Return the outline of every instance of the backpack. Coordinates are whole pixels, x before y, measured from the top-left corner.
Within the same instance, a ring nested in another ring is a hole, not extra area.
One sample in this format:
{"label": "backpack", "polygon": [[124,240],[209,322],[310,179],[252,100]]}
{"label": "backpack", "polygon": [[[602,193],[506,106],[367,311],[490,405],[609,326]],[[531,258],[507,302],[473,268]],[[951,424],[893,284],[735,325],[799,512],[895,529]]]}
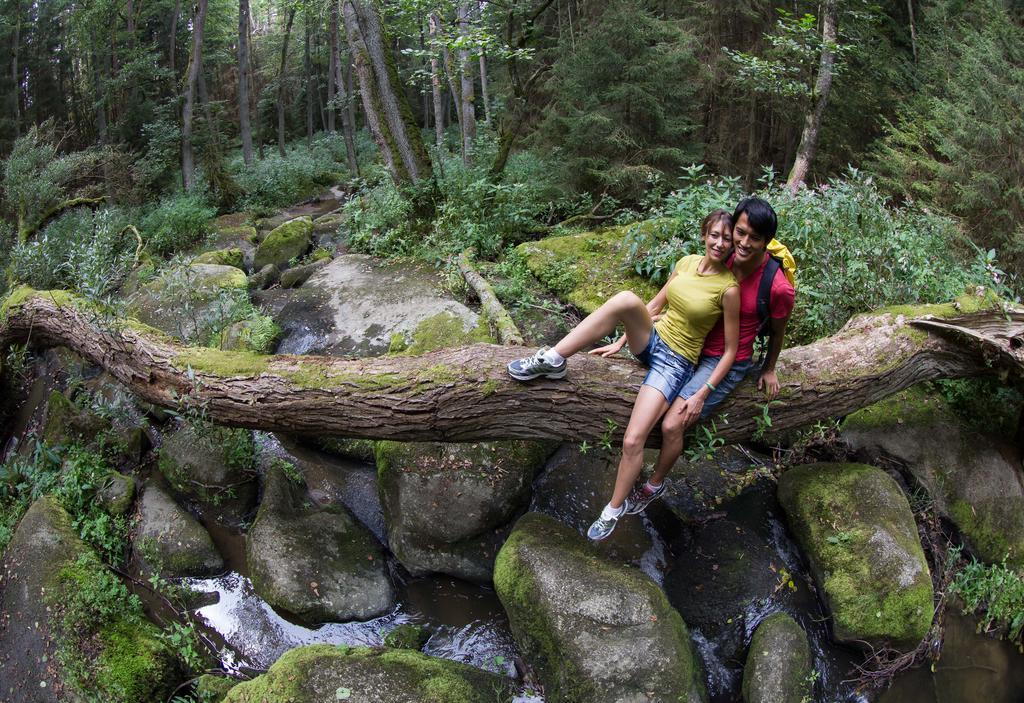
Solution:
{"label": "backpack", "polygon": [[770,312],[771,292],[773,281],[780,267],[790,283],[796,288],[795,272],[797,267],[795,260],[788,248],[776,239],[772,239],[767,248],[768,256],[759,285],[757,296],[757,313],[759,321],[756,344],[761,347],[759,364],[763,363],[772,333]]}

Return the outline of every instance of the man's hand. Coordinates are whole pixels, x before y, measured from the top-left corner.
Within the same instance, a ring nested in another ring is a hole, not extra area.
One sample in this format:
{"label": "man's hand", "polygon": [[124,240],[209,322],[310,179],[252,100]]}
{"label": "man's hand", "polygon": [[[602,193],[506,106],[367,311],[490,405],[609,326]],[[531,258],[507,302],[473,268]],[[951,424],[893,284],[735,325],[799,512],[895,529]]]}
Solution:
{"label": "man's hand", "polygon": [[704,403],[704,399],[698,394],[685,400],[676,410],[681,416],[685,427],[690,427],[699,419]]}
{"label": "man's hand", "polygon": [[625,335],[623,335],[615,342],[589,351],[588,354],[597,354],[604,358],[609,357],[619,352],[623,347],[626,341]]}
{"label": "man's hand", "polygon": [[759,390],[763,390],[769,399],[773,399],[778,395],[780,388],[780,383],[776,372],[773,370],[762,373],[759,379],[758,384]]}

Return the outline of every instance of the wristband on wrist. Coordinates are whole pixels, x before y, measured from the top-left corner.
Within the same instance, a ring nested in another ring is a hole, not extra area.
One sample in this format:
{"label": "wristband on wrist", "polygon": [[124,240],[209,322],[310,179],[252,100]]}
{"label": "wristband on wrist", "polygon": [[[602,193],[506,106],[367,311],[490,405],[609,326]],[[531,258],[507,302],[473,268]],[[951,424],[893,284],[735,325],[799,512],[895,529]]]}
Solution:
{"label": "wristband on wrist", "polygon": [[705,386],[706,385],[713,393],[716,389],[716,387],[709,382],[706,382]]}

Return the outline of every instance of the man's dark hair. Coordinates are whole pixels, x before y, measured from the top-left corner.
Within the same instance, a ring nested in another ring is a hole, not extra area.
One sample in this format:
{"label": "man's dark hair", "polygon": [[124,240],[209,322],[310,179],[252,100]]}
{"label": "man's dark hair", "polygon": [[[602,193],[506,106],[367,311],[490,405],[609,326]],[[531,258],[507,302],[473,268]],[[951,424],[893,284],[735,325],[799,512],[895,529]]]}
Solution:
{"label": "man's dark hair", "polygon": [[755,196],[751,196],[742,199],[737,205],[733,214],[733,223],[738,222],[741,215],[746,213],[749,224],[764,238],[766,242],[774,238],[778,225],[777,215],[769,203],[763,199]]}

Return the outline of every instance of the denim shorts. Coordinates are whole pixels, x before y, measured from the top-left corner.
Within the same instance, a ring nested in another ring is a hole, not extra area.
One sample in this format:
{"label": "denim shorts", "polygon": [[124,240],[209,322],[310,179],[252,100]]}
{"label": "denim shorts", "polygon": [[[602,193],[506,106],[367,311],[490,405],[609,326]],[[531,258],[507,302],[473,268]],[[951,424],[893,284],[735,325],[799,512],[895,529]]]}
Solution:
{"label": "denim shorts", "polygon": [[[701,414],[702,419],[708,417],[738,384],[743,381],[755,366],[752,359],[735,362],[725,377],[707,397],[704,403]],[[708,382],[721,357],[717,356],[701,356],[697,367],[689,381],[680,391],[678,395],[686,400],[693,395]]]}
{"label": "denim shorts", "polygon": [[695,368],[693,363],[673,350],[661,339],[656,330],[652,327],[648,344],[636,357],[642,364],[648,367],[648,372],[641,385],[650,386],[661,392],[669,404],[673,402],[683,388],[694,374]]}

